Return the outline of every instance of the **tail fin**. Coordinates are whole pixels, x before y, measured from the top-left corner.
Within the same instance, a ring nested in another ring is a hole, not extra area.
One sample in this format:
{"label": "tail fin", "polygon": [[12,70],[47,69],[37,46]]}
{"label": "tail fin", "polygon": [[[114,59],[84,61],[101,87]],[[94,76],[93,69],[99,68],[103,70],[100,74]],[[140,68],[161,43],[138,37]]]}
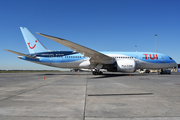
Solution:
{"label": "tail fin", "polygon": [[45,48],[40,42],[41,41],[38,41],[36,37],[26,28],[24,27],[20,27],[22,33],[26,43],[28,49],[30,54],[35,53],[42,52],[46,52],[49,50]]}

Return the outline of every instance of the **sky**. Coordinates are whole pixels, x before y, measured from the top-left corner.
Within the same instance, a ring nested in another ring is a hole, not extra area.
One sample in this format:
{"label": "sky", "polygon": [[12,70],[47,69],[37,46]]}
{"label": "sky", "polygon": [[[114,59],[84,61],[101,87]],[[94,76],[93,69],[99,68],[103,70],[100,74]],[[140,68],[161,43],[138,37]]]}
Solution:
{"label": "sky", "polygon": [[16,69],[21,70],[59,70],[61,69],[40,65],[19,59],[18,60],[18,55],[2,50],[7,49],[23,53],[28,54],[28,50],[25,44],[24,39],[20,30],[19,27],[27,27],[44,46],[51,50],[72,51],[69,48],[36,34],[38,32],[58,37],[63,38],[87,47],[97,51],[122,51],[135,52],[135,46],[137,46],[137,52],[156,52],[155,41],[155,34],[157,34],[157,52],[171,56],[177,63],[180,63],[180,50],[179,46],[180,42],[180,0],[1,0],[0,9],[0,55],[1,53],[0,62],[0,70],[12,70]]}

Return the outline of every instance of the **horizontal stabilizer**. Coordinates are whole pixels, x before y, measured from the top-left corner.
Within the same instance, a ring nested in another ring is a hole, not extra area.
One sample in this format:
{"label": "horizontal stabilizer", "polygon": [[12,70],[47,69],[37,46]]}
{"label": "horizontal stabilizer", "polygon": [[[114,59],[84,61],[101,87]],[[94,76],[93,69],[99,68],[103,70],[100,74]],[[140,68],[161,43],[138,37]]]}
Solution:
{"label": "horizontal stabilizer", "polygon": [[38,59],[40,58],[33,57],[29,55],[17,52],[10,50],[4,49],[4,50],[18,55],[23,56],[34,59]]}

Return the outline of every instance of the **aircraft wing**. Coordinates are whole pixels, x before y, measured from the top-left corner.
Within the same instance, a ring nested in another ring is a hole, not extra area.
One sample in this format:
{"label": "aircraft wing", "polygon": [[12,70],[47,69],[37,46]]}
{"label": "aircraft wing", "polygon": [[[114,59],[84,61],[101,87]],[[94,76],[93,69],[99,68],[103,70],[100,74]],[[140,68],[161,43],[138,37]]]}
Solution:
{"label": "aircraft wing", "polygon": [[18,55],[28,57],[34,59],[40,59],[29,55],[28,55],[21,53],[10,50],[4,49],[4,50]]}
{"label": "aircraft wing", "polygon": [[67,47],[75,51],[76,52],[78,52],[84,55],[84,56],[91,57],[90,61],[93,62],[99,63],[110,64],[114,62],[114,58],[112,58],[106,55],[91,49],[75,43],[64,39],[55,37],[40,33],[36,33],[38,34],[45,37],[50,39]]}

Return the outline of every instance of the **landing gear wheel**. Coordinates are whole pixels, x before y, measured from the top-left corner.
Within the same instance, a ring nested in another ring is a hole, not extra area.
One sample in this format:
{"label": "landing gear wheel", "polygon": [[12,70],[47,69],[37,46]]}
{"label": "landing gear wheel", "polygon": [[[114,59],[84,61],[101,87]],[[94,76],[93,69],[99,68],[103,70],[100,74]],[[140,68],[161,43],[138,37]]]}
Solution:
{"label": "landing gear wheel", "polygon": [[98,73],[101,75],[104,73],[101,71]]}
{"label": "landing gear wheel", "polygon": [[160,74],[164,74],[164,72],[162,68]]}
{"label": "landing gear wheel", "polygon": [[100,71],[93,71],[93,73],[92,71],[93,75],[102,75],[104,73]]}
{"label": "landing gear wheel", "polygon": [[91,72],[94,74],[92,75],[97,75],[97,72],[95,71]]}

